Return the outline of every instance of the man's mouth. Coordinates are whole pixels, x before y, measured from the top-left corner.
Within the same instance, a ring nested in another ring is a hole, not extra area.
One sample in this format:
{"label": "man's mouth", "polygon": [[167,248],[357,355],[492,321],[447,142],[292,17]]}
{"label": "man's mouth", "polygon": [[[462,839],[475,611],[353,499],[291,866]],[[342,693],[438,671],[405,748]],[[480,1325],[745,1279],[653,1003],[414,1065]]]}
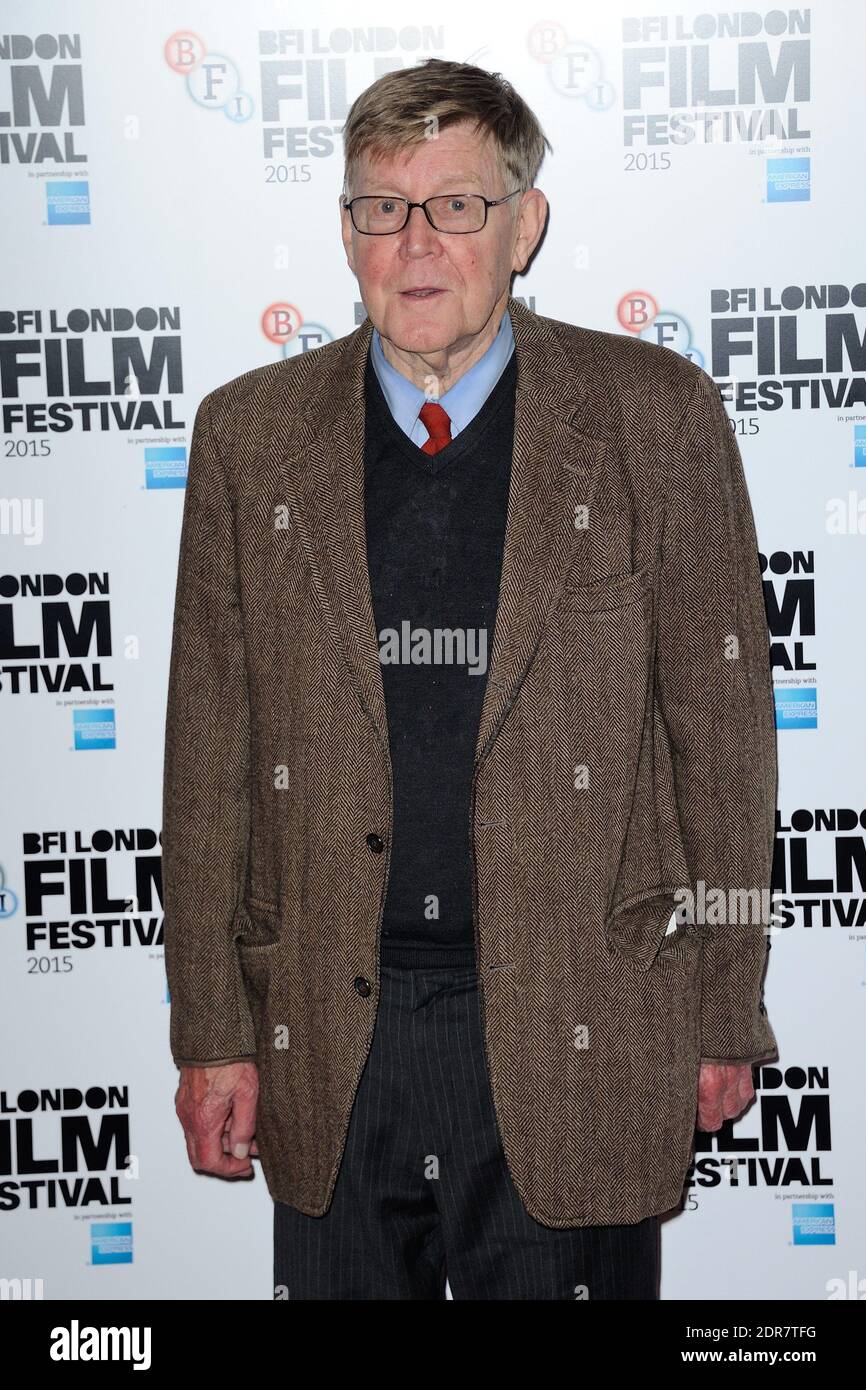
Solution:
{"label": "man's mouth", "polygon": [[431,287],[402,291],[400,296],[415,299],[424,299],[434,297],[444,292],[443,290]]}

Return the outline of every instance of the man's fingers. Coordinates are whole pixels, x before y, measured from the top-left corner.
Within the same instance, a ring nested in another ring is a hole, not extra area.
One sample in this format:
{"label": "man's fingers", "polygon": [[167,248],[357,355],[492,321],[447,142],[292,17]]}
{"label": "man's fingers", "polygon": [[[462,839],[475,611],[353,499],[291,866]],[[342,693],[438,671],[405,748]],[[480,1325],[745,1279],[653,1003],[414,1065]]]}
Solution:
{"label": "man's fingers", "polygon": [[720,1067],[706,1063],[701,1065],[699,1076],[698,1099],[698,1127],[705,1131],[712,1131],[720,1128],[722,1121],[722,1111],[721,1100],[723,1088],[723,1081]]}
{"label": "man's fingers", "polygon": [[728,1064],[702,1063],[699,1077],[697,1128],[710,1132],[718,1130],[726,1120],[738,1117],[754,1096],[751,1071],[751,1064]]}
{"label": "man's fingers", "polygon": [[190,1164],[197,1171],[228,1178],[249,1177],[255,1172],[249,1158],[250,1147],[255,1128],[255,1115],[258,1091],[258,1075],[255,1063],[243,1063],[183,1069],[175,1103],[176,1112],[183,1128]]}
{"label": "man's fingers", "polygon": [[198,1170],[226,1177],[232,1177],[251,1174],[254,1170],[247,1157],[239,1158],[223,1152],[221,1132],[214,1133],[212,1129],[195,1127],[195,1144],[198,1161],[194,1166]]}
{"label": "man's fingers", "polygon": [[228,1138],[229,1152],[238,1158],[248,1159],[255,1134],[256,1123],[257,1085],[241,1087],[234,1094],[228,1129]]}
{"label": "man's fingers", "polygon": [[253,1172],[252,1166],[247,1160],[240,1160],[226,1151],[224,1145],[225,1131],[215,1132],[210,1116],[198,1114],[184,1125],[184,1130],[189,1160],[194,1170],[226,1177],[246,1176]]}
{"label": "man's fingers", "polygon": [[752,1077],[752,1072],[751,1063],[747,1067],[740,1068],[740,1075],[738,1079],[738,1091],[742,1108],[748,1104],[755,1095],[754,1087]]}

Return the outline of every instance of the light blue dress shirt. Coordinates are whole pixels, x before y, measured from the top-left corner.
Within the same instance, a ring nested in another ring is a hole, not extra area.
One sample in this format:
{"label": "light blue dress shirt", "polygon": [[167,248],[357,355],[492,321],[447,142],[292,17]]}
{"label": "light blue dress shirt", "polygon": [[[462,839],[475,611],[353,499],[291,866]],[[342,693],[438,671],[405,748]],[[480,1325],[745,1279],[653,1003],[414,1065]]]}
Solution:
{"label": "light blue dress shirt", "polygon": [[[438,401],[450,418],[452,440],[472,421],[495,386],[514,350],[514,339],[510,317],[507,310],[503,314],[499,329],[493,341],[484,354]],[[372,364],[395,422],[414,443],[421,447],[430,436],[419,416],[419,411],[428,399],[424,392],[389,363],[384,354],[378,330],[374,329],[371,342],[371,356]]]}

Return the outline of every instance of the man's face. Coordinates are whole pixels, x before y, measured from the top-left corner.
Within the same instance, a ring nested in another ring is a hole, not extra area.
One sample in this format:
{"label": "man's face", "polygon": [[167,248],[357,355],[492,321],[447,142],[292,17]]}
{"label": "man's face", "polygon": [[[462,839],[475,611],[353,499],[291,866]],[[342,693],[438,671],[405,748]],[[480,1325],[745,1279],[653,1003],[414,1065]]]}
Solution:
{"label": "man's face", "polygon": [[[505,306],[512,270],[524,268],[529,240],[534,247],[538,207],[531,194],[528,220],[521,206],[527,195],[519,194],[509,202],[488,210],[487,223],[480,232],[467,234],[439,233],[429,224],[422,209],[414,208],[403,231],[383,236],[363,235],[354,229],[348,211],[342,211],[342,234],[348,262],[358,279],[361,296],[369,316],[382,337],[402,351],[427,355],[462,344],[481,333],[500,301]],[[513,191],[502,184],[502,176],[491,141],[476,136],[468,124],[451,126],[434,138],[388,159],[361,160],[348,196],[369,194],[399,196],[417,203],[440,193],[478,193],[496,199]],[[420,298],[409,291],[432,288],[437,292]]]}

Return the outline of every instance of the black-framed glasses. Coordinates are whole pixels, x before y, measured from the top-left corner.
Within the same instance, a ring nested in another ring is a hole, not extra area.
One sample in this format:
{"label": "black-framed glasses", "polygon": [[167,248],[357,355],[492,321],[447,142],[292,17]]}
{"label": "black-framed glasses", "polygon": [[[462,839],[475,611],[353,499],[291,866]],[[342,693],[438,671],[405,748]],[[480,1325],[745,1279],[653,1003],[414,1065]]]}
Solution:
{"label": "black-framed glasses", "polygon": [[486,225],[488,209],[504,203],[523,190],[519,188],[501,198],[490,200],[478,194],[446,194],[433,196],[419,203],[399,197],[376,195],[362,195],[347,201],[344,194],[340,196],[340,205],[349,211],[353,226],[359,232],[366,235],[387,235],[401,231],[407,224],[413,208],[422,208],[429,223],[434,230],[449,234],[464,234],[478,232]]}

